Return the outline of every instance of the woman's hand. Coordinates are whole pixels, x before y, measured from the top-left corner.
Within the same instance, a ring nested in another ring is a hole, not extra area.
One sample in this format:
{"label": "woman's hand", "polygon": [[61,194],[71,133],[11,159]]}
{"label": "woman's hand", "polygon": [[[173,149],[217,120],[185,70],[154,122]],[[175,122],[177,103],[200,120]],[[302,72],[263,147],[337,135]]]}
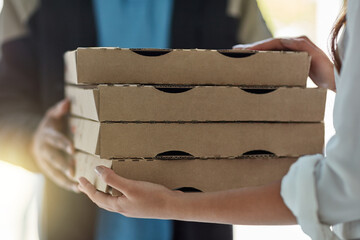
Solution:
{"label": "woman's hand", "polygon": [[285,205],[280,195],[280,181],[265,186],[236,189],[226,191],[203,193],[185,193],[178,191],[173,191],[161,185],[146,182],[130,180],[119,176],[110,169],[103,166],[99,166],[95,169],[104,182],[124,195],[116,196],[112,196],[96,190],[94,186],[84,178],[80,178],[79,190],[83,192],[95,203],[100,207],[112,212],[116,212],[128,217],[170,219],[231,224],[260,224],[264,225],[285,224],[296,224],[296,219]]}
{"label": "woman's hand", "polygon": [[122,194],[121,196],[112,196],[96,190],[94,186],[89,181],[84,178],[79,178],[79,190],[83,192],[96,204],[100,207],[109,211],[116,212],[128,217],[153,218],[164,219],[168,219],[170,215],[170,201],[172,197],[183,193],[179,191],[173,191],[163,186],[147,182],[131,180],[122,177],[116,174],[115,172],[108,168],[103,166],[96,167],[96,171],[107,185],[111,186],[114,189]]}
{"label": "woman's hand", "polygon": [[251,44],[242,45],[240,44],[233,47],[238,48],[253,50],[277,50],[306,51],[312,57],[311,62],[310,72],[309,76],[318,87],[330,89],[335,92],[336,88],[334,74],[334,68],[333,64],[324,52],[313,43],[310,39],[305,36],[294,38],[283,38],[269,39]]}
{"label": "woman's hand", "polygon": [[66,128],[66,116],[69,111],[70,103],[68,100],[63,100],[53,107],[49,109],[39,125],[35,133],[32,144],[32,152],[37,163],[43,173],[61,187],[78,193],[77,183],[73,181],[74,169],[75,165],[72,156],[74,152],[74,148],[72,142],[65,136]]}

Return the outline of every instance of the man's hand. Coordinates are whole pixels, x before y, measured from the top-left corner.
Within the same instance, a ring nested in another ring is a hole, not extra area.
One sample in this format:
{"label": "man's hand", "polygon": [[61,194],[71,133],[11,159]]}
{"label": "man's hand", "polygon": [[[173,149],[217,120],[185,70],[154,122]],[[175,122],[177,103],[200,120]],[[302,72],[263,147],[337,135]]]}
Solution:
{"label": "man's hand", "polygon": [[305,36],[294,38],[281,38],[269,39],[258,42],[252,44],[248,44],[244,45],[240,44],[233,47],[235,48],[264,51],[268,50],[285,51],[306,51],[312,57],[311,62],[310,72],[309,76],[318,87],[330,89],[335,92],[336,90],[335,80],[334,73],[334,65],[323,51],[314,44],[310,39]]}
{"label": "man's hand", "polygon": [[61,187],[75,192],[79,192],[77,185],[78,185],[73,179],[75,165],[72,156],[74,153],[74,148],[72,143],[66,136],[66,116],[69,111],[70,105],[69,100],[64,100],[48,110],[45,116],[40,123],[34,135],[32,146],[32,152],[37,163],[43,173]]}

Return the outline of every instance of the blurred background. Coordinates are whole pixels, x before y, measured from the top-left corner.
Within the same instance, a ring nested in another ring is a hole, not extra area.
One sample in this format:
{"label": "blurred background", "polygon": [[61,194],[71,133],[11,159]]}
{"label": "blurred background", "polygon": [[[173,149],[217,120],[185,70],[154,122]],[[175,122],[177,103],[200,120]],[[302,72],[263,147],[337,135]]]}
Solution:
{"label": "blurred background", "polygon": [[[37,218],[39,214],[39,209],[41,197],[42,181],[42,176],[33,174],[17,167],[12,166],[4,162],[0,161],[0,188],[2,189],[0,199],[0,227],[1,239],[8,240],[38,240]],[[258,0],[259,5],[267,23],[275,37],[289,37],[293,36],[306,35],[318,45],[326,52],[328,52],[329,35],[331,27],[334,22],[341,7],[342,0]],[[234,240],[246,239],[257,240],[269,239],[286,240],[290,239],[295,240],[300,240],[311,239],[304,235],[299,226],[234,226]],[[334,99],[334,93],[328,91],[325,119],[326,133],[325,138],[325,142],[333,135],[334,131],[332,124],[332,111]],[[314,86],[309,79],[308,86]],[[4,1],[0,0],[0,10]]]}

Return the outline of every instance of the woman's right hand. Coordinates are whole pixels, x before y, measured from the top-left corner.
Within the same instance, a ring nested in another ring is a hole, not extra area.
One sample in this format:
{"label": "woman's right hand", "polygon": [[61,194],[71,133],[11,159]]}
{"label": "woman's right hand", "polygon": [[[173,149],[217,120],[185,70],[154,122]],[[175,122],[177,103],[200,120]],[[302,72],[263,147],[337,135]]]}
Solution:
{"label": "woman's right hand", "polygon": [[78,184],[73,178],[75,165],[73,160],[74,148],[72,143],[65,134],[67,125],[66,122],[66,116],[69,111],[70,103],[68,100],[63,100],[48,110],[45,116],[40,123],[35,133],[32,144],[32,152],[36,162],[44,174],[61,187],[75,192],[79,192],[78,188]]}
{"label": "woman's right hand", "polygon": [[329,89],[335,92],[336,90],[335,80],[334,73],[334,65],[323,51],[313,43],[310,39],[305,36],[294,38],[282,38],[268,39],[250,44],[244,45],[240,44],[233,47],[235,48],[264,51],[274,50],[283,51],[306,51],[312,57],[310,71],[309,76],[318,87],[325,88]]}

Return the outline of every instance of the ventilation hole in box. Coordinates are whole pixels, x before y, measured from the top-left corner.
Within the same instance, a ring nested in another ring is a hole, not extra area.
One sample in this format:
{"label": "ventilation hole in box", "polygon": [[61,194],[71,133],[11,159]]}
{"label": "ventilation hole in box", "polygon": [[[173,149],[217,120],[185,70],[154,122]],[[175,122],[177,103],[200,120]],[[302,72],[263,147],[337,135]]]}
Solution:
{"label": "ventilation hole in box", "polygon": [[166,54],[172,51],[170,50],[142,50],[144,49],[140,50],[132,49],[133,52],[143,56],[147,56],[152,57],[161,56]]}
{"label": "ventilation hole in box", "polygon": [[168,88],[160,87],[156,87],[157,90],[167,93],[181,93],[186,92],[194,88]]}
{"label": "ventilation hole in box", "polygon": [[174,190],[178,190],[184,192],[202,192],[202,191],[193,187],[182,187]]}
{"label": "ventilation hole in box", "polygon": [[244,58],[249,57],[257,53],[255,52],[240,52],[224,51],[217,51],[221,54],[228,57],[235,58]]}
{"label": "ventilation hole in box", "polygon": [[168,151],[161,153],[157,154],[155,158],[160,159],[178,159],[193,159],[194,157],[194,156],[188,153],[183,151],[178,151],[174,150],[172,151]]}
{"label": "ventilation hole in box", "polygon": [[265,89],[249,88],[241,88],[243,91],[254,94],[265,94],[270,93],[276,90],[277,89]]}

